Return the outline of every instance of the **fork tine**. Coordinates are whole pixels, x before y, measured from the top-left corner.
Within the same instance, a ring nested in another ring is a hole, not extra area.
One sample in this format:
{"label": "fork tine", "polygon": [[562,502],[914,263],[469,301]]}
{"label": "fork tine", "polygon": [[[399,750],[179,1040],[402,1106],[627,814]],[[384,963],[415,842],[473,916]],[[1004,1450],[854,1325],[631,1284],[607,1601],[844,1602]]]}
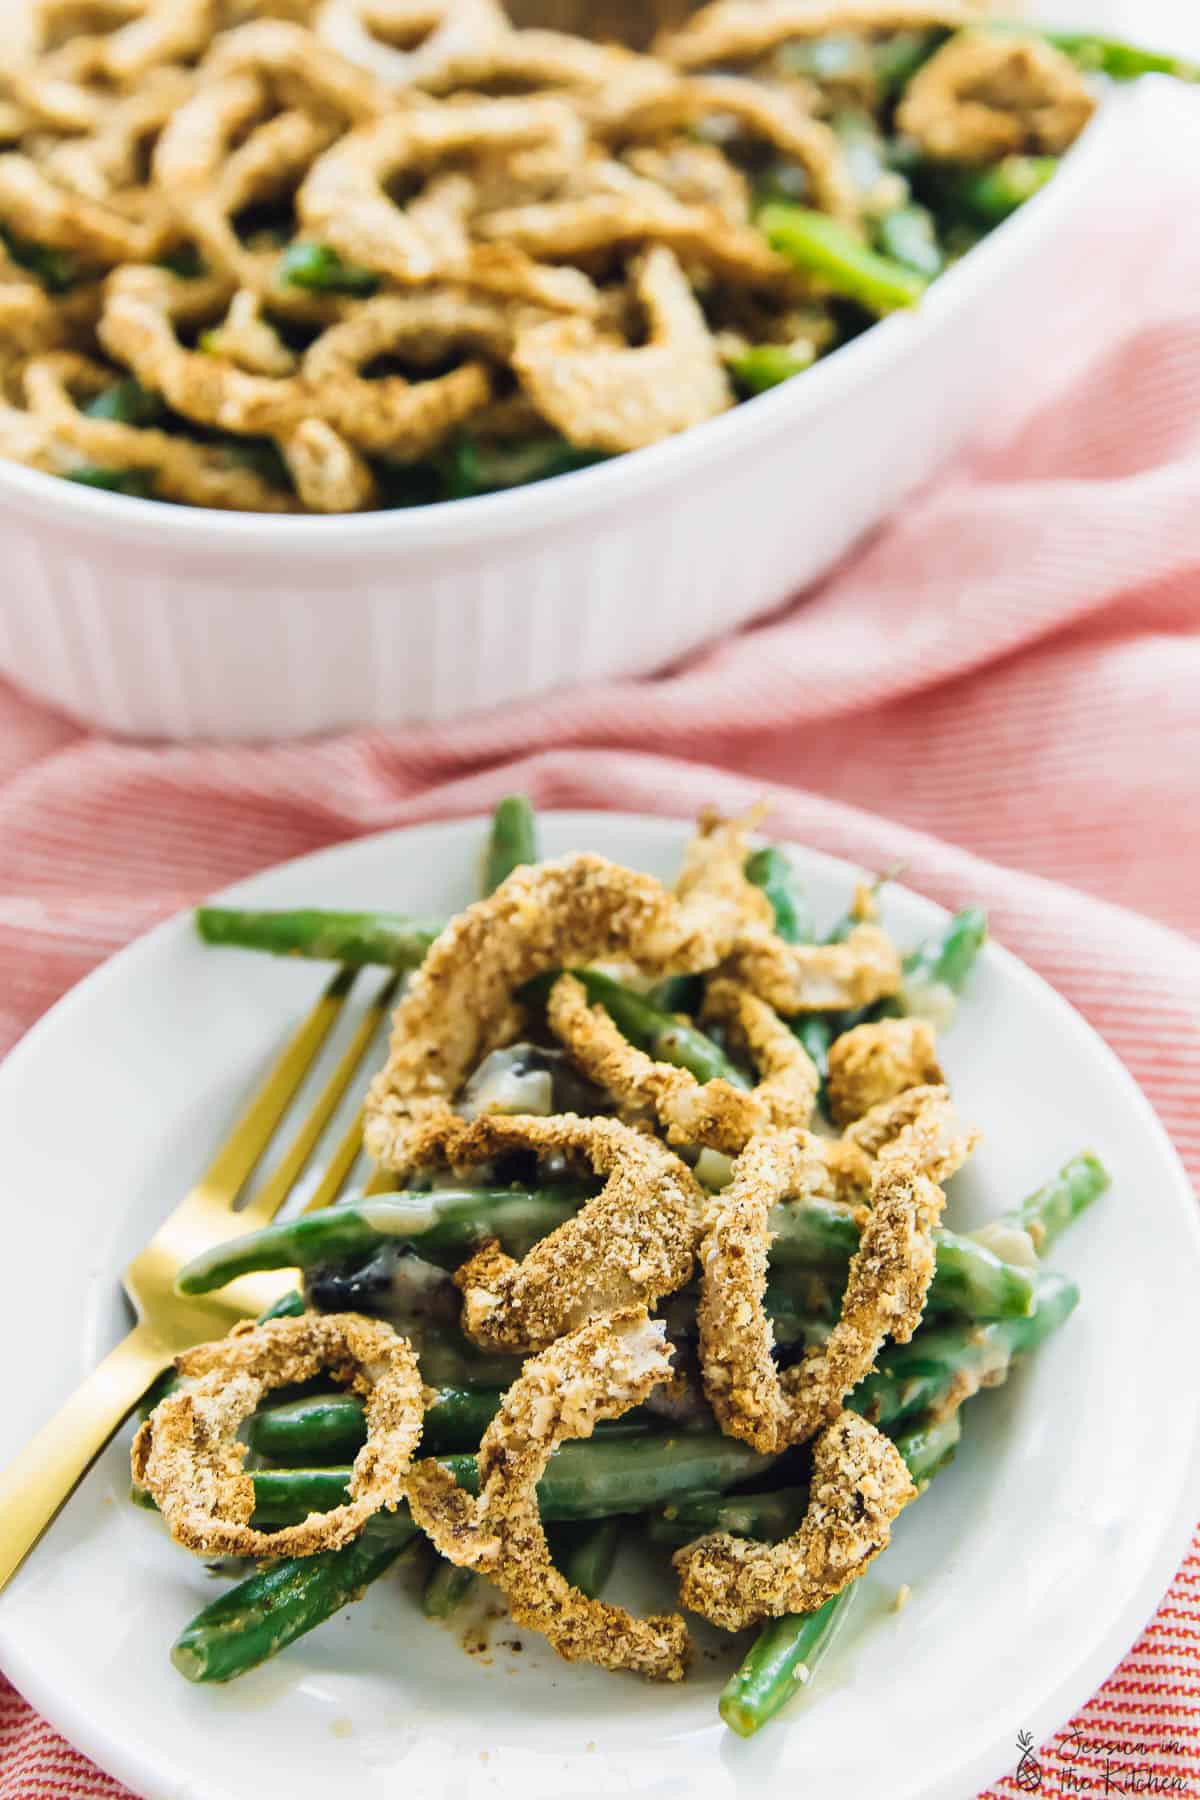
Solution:
{"label": "fork tine", "polygon": [[[382,1019],[390,1009],[401,978],[398,974],[390,978],[372,999],[339,1061],[276,1168],[239,1212],[238,1222],[247,1232],[269,1223],[293,1189],[318,1142],[368,1052]],[[329,1178],[347,1145],[344,1138],[306,1211],[328,1203],[335,1196],[358,1151],[331,1187]],[[357,1122],[361,1143],[361,1113]],[[327,1198],[317,1198],[329,1188]]]}
{"label": "fork tine", "polygon": [[360,1106],[352,1122],[347,1128],[327,1165],[322,1178],[303,1209],[306,1214],[328,1207],[338,1196],[362,1149],[365,1118],[365,1108]]}
{"label": "fork tine", "polygon": [[231,1207],[264,1152],[292,1100],[335,1023],[358,971],[344,968],[334,976],[319,1001],[303,1021],[191,1194],[209,1204],[223,1201]]}

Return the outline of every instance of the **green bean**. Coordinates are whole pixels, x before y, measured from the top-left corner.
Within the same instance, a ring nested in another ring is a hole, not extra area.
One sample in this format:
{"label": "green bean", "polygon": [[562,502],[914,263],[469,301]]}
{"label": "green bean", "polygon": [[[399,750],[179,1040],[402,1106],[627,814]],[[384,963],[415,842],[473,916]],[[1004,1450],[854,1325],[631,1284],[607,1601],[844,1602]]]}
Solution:
{"label": "green bean", "polygon": [[835,1034],[835,1029],[828,1015],[816,1014],[800,1015],[790,1022],[790,1028],[803,1046],[817,1070],[822,1092],[828,1071],[828,1056]]}
{"label": "green bean", "polygon": [[171,1649],[171,1660],[178,1672],[191,1682],[222,1682],[232,1679],[277,1653],[359,1596],[367,1586],[385,1574],[418,1532],[410,1520],[383,1536],[370,1530],[340,1550],[281,1561],[263,1568],[204,1608],[182,1632]]}
{"label": "green bean", "polygon": [[810,368],[816,357],[816,346],[802,338],[788,344],[757,344],[726,356],[726,363],[739,389],[746,395],[753,396],[766,392]]}
{"label": "green bean", "polygon": [[650,999],[595,970],[573,970],[586,989],[592,1003],[602,1005],[629,1041],[657,1060],[687,1069],[701,1082],[719,1078],[746,1090],[752,1083],[707,1034],[656,1007]]}
{"label": "green bean", "polygon": [[561,476],[608,459],[603,452],[581,448],[554,433],[508,442],[485,442],[465,434],[440,460],[449,499],[459,499],[499,492]]}
{"label": "green bean", "polygon": [[[304,1462],[329,1456],[355,1454],[367,1438],[363,1402],[351,1393],[308,1396],[260,1410],[249,1422],[246,1433],[251,1449],[277,1462]],[[423,1417],[422,1452],[475,1449],[499,1407],[501,1393],[497,1390],[448,1387],[437,1390]]]}
{"label": "green bean", "polygon": [[830,291],[857,303],[878,315],[916,305],[928,285],[921,276],[865,247],[844,225],[824,214],[775,202],[760,209],[756,222],[774,249],[802,270],[817,277]]}
{"label": "green bean", "polygon": [[1093,1152],[1083,1152],[1066,1163],[1054,1177],[1031,1195],[1015,1210],[1005,1215],[1003,1221],[1028,1231],[1040,1254],[1109,1187],[1111,1179],[1102,1161]]}
{"label": "green bean", "polygon": [[[718,1706],[722,1720],[741,1737],[750,1737],[762,1728],[802,1687],[809,1684],[851,1602],[857,1586],[852,1583],[811,1613],[786,1615],[765,1625],[749,1652],[722,1692]],[[957,1411],[938,1424],[912,1432],[896,1442],[918,1487],[922,1489],[952,1454],[962,1428]]]}
{"label": "green bean", "polygon": [[[203,1253],[184,1268],[176,1281],[179,1293],[189,1295],[211,1292],[244,1274],[270,1268],[310,1267],[323,1262],[366,1256],[390,1243],[417,1242],[423,1256],[457,1262],[491,1236],[510,1254],[523,1256],[531,1245],[574,1214],[585,1197],[578,1191],[438,1190],[431,1193],[373,1197],[266,1228]],[[929,1300],[934,1311],[958,1311],[976,1319],[1027,1315],[1034,1305],[1034,1282],[1028,1271],[1008,1263],[974,1240],[941,1229],[935,1234],[937,1261]],[[772,1279],[786,1289],[816,1273],[844,1280],[860,1234],[851,1212],[834,1202],[811,1198],[777,1205],[770,1214]]]}
{"label": "green bean", "polygon": [[458,1566],[439,1556],[424,1588],[421,1602],[424,1615],[428,1618],[446,1620],[458,1611],[469,1597],[477,1585],[476,1575],[471,1569]]}
{"label": "green bean", "polygon": [[1151,73],[1161,73],[1189,83],[1200,81],[1200,63],[1165,52],[1155,51],[1123,40],[1088,31],[1069,31],[1027,24],[1023,21],[987,20],[989,31],[1014,29],[1023,33],[1032,31],[1060,50],[1085,71],[1101,74],[1117,82],[1129,81]]}
{"label": "green bean", "polygon": [[702,1003],[704,990],[704,976],[695,974],[667,976],[649,989],[646,998],[655,1008],[665,1013],[695,1015],[699,1010]]}
{"label": "green bean", "polygon": [[150,471],[134,468],[111,467],[91,464],[81,464],[65,473],[65,479],[76,484],[118,494],[141,498],[153,498],[153,477]]}
{"label": "green bean", "polygon": [[675,1548],[681,1546],[708,1532],[723,1531],[739,1537],[775,1542],[787,1537],[799,1527],[808,1503],[808,1489],[803,1485],[764,1492],[726,1496],[703,1494],[662,1508],[647,1519],[645,1535],[650,1543]]}
{"label": "green bean", "polygon": [[891,1428],[922,1413],[937,1412],[965,1387],[973,1393],[979,1385],[992,1385],[1006,1378],[1013,1359],[1035,1348],[1070,1316],[1080,1298],[1075,1284],[1059,1274],[1047,1273],[1037,1276],[1035,1293],[1036,1309],[1031,1315],[956,1326],[923,1326],[908,1344],[892,1344],[883,1352],[873,1372],[855,1389],[846,1404],[881,1426]]}
{"label": "green bean", "polygon": [[801,1688],[810,1682],[857,1593],[856,1584],[852,1583],[811,1613],[783,1615],[763,1626],[750,1651],[722,1690],[718,1705],[722,1721],[739,1736],[748,1738],[761,1729]]}
{"label": "green bean", "polygon": [[257,1322],[261,1324],[277,1318],[288,1318],[302,1316],[307,1310],[304,1294],[297,1290],[293,1290],[284,1294],[274,1304],[261,1314]]}
{"label": "green bean", "polygon": [[515,794],[503,798],[495,808],[484,864],[484,894],[491,894],[517,867],[535,864],[539,859],[536,822],[533,807],[525,795]]}
{"label": "green bean", "polygon": [[945,985],[956,993],[960,993],[987,938],[987,915],[980,907],[968,907],[957,912],[942,930],[904,958],[905,979]]}
{"label": "green bean", "polygon": [[776,932],[788,944],[811,943],[816,937],[816,928],[804,890],[786,853],[776,846],[769,846],[751,854],[745,865],[745,874],[748,880],[762,889],[771,904]]}
{"label": "green bean", "polygon": [[930,281],[944,271],[945,259],[938,240],[935,220],[927,208],[913,202],[895,208],[882,215],[876,223],[875,234],[878,248],[895,262],[914,271]]}
{"label": "green bean", "polygon": [[76,257],[72,252],[53,246],[42,245],[20,237],[6,227],[0,227],[0,239],[13,262],[33,275],[50,294],[66,293],[79,278],[80,273]]}
{"label": "green bean", "polygon": [[[344,1550],[282,1561],[251,1576],[207,1608],[184,1629],[171,1654],[177,1670],[191,1681],[227,1680],[251,1668],[314,1628],[386,1571],[415,1531],[404,1507],[372,1520],[361,1538]],[[772,1461],[719,1434],[709,1433],[601,1443],[566,1443],[556,1452],[537,1492],[543,1519],[574,1519],[640,1511],[693,1492],[734,1486],[762,1472]],[[259,1472],[254,1479],[261,1505],[282,1505],[289,1481],[296,1500],[312,1497],[314,1475],[328,1493],[339,1471]],[[445,1458],[444,1464],[470,1492],[478,1486],[474,1457]],[[343,1485],[350,1471],[341,1470]]]}
{"label": "green bean", "polygon": [[163,406],[161,398],[155,391],[145,389],[134,377],[126,377],[105,388],[85,404],[81,410],[89,417],[138,426],[149,426],[157,423],[162,416]]}
{"label": "green bean", "polygon": [[[1019,1317],[1032,1313],[1035,1302],[1034,1278],[1029,1271],[1006,1262],[972,1239],[942,1229],[935,1232],[936,1264],[928,1301],[933,1312],[955,1311],[976,1319]],[[806,1274],[818,1272],[843,1282],[860,1236],[852,1215],[834,1202],[811,1198],[775,1206],[769,1220],[773,1235],[770,1256],[771,1278],[782,1286],[790,1286],[793,1270]]]}
{"label": "green bean", "polygon": [[200,906],[195,915],[198,933],[207,944],[238,947],[277,954],[341,962],[353,965],[380,964],[400,970],[418,967],[442,927],[397,914],[332,912],[309,909],[297,911],[264,911]]}
{"label": "green bean", "polygon": [[336,251],[324,244],[294,241],[286,250],[279,265],[278,276],[282,284],[300,287],[310,291],[370,296],[379,288],[378,274],[366,268],[345,263]]}
{"label": "green bean", "polygon": [[598,1598],[611,1575],[620,1541],[620,1522],[618,1517],[611,1516],[596,1521],[560,1528],[553,1541],[554,1560],[572,1586],[590,1598]]}
{"label": "green bean", "polygon": [[998,225],[1019,209],[1051,180],[1060,165],[1056,157],[1011,155],[987,167],[937,172],[931,179],[934,194],[941,205],[987,227]]}
{"label": "green bean", "polygon": [[440,1189],[424,1194],[403,1193],[375,1196],[305,1215],[214,1246],[186,1265],[177,1278],[177,1292],[186,1295],[209,1293],[248,1272],[280,1268],[310,1268],[320,1264],[367,1256],[388,1245],[415,1241],[426,1258],[460,1260],[490,1236],[497,1236],[512,1254],[524,1255],[529,1247],[576,1212],[584,1195],[578,1188],[554,1190],[482,1189]]}

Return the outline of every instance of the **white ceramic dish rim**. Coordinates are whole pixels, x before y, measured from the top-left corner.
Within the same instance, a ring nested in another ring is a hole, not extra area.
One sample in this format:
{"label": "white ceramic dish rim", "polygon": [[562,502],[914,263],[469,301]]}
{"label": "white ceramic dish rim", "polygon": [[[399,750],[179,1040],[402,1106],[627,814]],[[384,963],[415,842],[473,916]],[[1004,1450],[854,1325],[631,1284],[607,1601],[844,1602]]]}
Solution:
{"label": "white ceramic dish rim", "polygon": [[[1119,1663],[1157,1607],[1191,1544],[1200,1484],[1200,1393],[1197,1389],[1190,1427],[1190,1446],[1174,1504],[1139,1580],[1110,1624],[1029,1713],[1025,1721],[1037,1745],[1081,1708]],[[0,1648],[4,1670],[30,1703],[76,1746],[136,1793],[162,1793],[162,1761],[142,1755],[136,1741],[111,1737],[85,1703],[62,1691],[8,1632],[0,1608]],[[1126,1088],[1130,1104],[1175,1171],[1174,1198],[1200,1267],[1200,1221],[1191,1184],[1160,1120],[1115,1053],[1060,993],[1002,945],[991,943],[988,951],[1012,984],[1053,999],[1072,1029],[1107,1063]],[[164,939],[191,929],[190,914],[182,912],[131,943],[70,990],[35,1024],[4,1061],[4,1076],[20,1075],[26,1061],[85,993],[93,998],[123,978]],[[923,1792],[923,1800],[960,1800],[995,1781],[1012,1760],[1008,1736],[996,1737],[940,1773]],[[618,829],[687,832],[689,821],[649,815],[567,810],[547,814],[586,842],[589,824],[602,820]],[[245,904],[254,900],[257,883],[286,871],[301,876],[337,858],[349,845],[337,845],[271,866],[211,897],[213,904]],[[478,816],[370,834],[350,844],[392,839],[417,855],[428,841],[486,825],[485,817]],[[864,873],[842,859],[805,847],[805,858],[844,879]],[[898,883],[905,895],[945,919],[946,909]]]}
{"label": "white ceramic dish rim", "polygon": [[1053,180],[934,284],[918,307],[880,320],[794,381],[735,407],[723,415],[655,445],[546,482],[493,495],[365,514],[322,516],[242,513],[176,506],[130,496],[117,496],[0,460],[0,497],[11,496],[29,511],[155,546],[270,556],[304,545],[305,552],[338,557],[357,550],[432,549],[473,539],[482,530],[499,537],[556,526],[604,509],[632,481],[643,492],[723,456],[734,457],[749,437],[778,435],[826,409],[850,388],[868,382],[879,365],[912,352],[938,330],[942,318],[970,305],[973,294],[1000,275],[1006,260],[1035,245],[1078,200],[1103,152],[1106,126],[1138,89],[1109,93],[1091,124],[1065,158]]}

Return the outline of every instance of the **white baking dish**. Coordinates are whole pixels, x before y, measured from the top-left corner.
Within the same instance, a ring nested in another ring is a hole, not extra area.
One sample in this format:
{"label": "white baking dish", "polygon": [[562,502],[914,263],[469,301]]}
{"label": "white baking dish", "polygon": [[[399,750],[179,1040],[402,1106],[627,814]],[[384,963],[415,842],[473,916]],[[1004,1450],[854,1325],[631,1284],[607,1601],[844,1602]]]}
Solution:
{"label": "white baking dish", "polygon": [[1052,184],[932,288],[919,310],[887,319],[792,382],[676,439],[576,474],[510,493],[415,510],[344,517],[267,517],[188,509],[108,495],[0,461],[0,672],[80,719],[117,733],[181,738],[289,737],[347,725],[441,720],[573,684],[652,671],[770,609],[814,580],[976,432],[998,392],[1055,339],[1045,325],[1087,205],[1159,87],[1153,81],[1108,99]]}

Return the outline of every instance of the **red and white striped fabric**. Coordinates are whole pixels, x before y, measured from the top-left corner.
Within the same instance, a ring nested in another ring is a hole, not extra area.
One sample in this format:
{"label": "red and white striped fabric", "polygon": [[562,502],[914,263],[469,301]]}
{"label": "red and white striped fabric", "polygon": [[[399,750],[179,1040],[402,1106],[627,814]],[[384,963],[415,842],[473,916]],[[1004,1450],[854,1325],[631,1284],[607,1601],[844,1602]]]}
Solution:
{"label": "red and white striped fabric", "polygon": [[[1159,156],[1132,158],[1128,189],[1107,195],[1024,389],[975,454],[914,502],[812,597],[666,677],[563,697],[439,731],[359,734],[301,746],[247,749],[133,747],[99,740],[0,688],[0,1051],[65,989],[130,937],[224,883],[281,858],[382,827],[479,811],[516,786],[545,807],[601,806],[688,815],[707,802],[734,809],[764,791],[775,802],[772,831],[880,867],[903,860],[914,885],[947,904],[981,900],[999,937],[1062,990],[1114,1046],[1156,1105],[1194,1177],[1200,1170],[1200,948],[1185,935],[1200,928],[1200,239],[1191,228],[1198,194],[1197,115],[1183,95],[1163,89]],[[1142,1746],[1142,1791],[1200,1794],[1200,1541],[1152,1621],[1090,1706],[1039,1752],[1043,1797],[1105,1791],[1104,1744],[1116,1740]],[[121,1795],[0,1682],[0,1800]],[[995,1791],[1016,1800],[1015,1779]]]}

